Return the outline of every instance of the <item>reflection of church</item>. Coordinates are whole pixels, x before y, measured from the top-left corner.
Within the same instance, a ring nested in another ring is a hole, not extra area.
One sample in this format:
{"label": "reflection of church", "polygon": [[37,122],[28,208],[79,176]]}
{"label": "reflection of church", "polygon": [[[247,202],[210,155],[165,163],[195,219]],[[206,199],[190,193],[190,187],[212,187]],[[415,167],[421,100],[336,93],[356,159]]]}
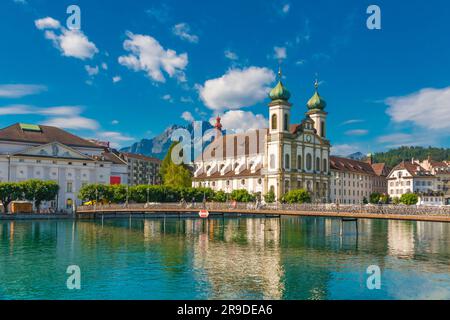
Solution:
{"label": "reflection of church", "polygon": [[265,194],[272,189],[278,198],[292,189],[306,188],[311,192],[315,200],[322,201],[329,201],[330,171],[329,166],[330,144],[326,134],[326,124],[327,112],[325,111],[326,103],[318,93],[318,82],[315,83],[315,91],[311,99],[307,103],[306,117],[299,123],[293,122],[298,118],[299,114],[289,101],[291,95],[281,81],[282,76],[280,70],[278,84],[270,91],[269,116],[268,129],[230,135],[222,135],[222,128],[219,117],[216,124],[217,135],[215,139],[205,150],[201,157],[195,160],[194,186],[207,186],[217,190],[229,192],[236,189],[246,189],[252,193],[260,193]]}

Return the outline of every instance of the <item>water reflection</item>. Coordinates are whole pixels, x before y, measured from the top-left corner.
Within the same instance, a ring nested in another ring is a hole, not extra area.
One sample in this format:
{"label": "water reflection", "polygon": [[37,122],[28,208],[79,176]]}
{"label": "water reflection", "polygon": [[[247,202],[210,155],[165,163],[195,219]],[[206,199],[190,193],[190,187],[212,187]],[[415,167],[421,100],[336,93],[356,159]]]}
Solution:
{"label": "water reflection", "polygon": [[[431,297],[450,298],[450,224],[439,223],[378,220],[360,220],[358,224],[347,222],[343,224],[339,219],[309,218],[252,218],[238,217],[223,219],[134,219],[95,221],[12,221],[0,223],[0,298],[103,299],[308,299],[377,299]],[[66,267],[72,264],[80,265],[83,276],[83,290],[76,292],[65,289]],[[366,268],[373,264],[379,265],[383,273],[382,291],[372,292],[365,287]]]}

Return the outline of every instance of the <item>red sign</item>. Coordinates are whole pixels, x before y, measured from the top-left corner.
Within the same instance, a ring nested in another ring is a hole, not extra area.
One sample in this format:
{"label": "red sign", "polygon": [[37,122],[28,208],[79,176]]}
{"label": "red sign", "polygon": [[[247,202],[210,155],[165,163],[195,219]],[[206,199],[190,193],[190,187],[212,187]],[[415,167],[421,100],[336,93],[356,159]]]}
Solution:
{"label": "red sign", "polygon": [[119,176],[111,176],[110,179],[110,184],[113,185],[120,185],[121,183],[121,177]]}

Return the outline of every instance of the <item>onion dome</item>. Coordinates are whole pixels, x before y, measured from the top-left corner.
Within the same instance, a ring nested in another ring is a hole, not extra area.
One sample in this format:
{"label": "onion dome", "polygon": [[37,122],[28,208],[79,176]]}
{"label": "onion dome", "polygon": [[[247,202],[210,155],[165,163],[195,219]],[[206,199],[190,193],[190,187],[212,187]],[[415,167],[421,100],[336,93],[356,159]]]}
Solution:
{"label": "onion dome", "polygon": [[324,99],[319,95],[318,90],[319,84],[317,79],[315,82],[315,93],[307,103],[307,105],[308,109],[313,110],[313,109],[324,110],[327,104],[326,103]]}
{"label": "onion dome", "polygon": [[278,82],[276,86],[270,91],[269,96],[272,101],[280,100],[287,101],[288,101],[291,96],[290,92],[287,89],[283,84],[281,80],[282,76],[281,69],[280,67],[278,74]]}

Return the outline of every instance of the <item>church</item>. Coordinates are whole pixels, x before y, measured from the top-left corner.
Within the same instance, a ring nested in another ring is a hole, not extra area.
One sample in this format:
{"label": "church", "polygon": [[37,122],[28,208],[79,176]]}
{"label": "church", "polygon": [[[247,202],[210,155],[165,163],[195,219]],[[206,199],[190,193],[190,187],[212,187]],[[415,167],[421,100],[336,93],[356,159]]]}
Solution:
{"label": "church", "polygon": [[304,188],[310,192],[313,202],[330,202],[330,142],[327,138],[327,121],[326,102],[319,94],[318,89],[319,85],[316,79],[314,94],[306,104],[304,119],[299,124],[291,123],[291,119],[297,117],[296,112],[302,112],[295,108],[289,101],[291,94],[282,82],[281,69],[278,73],[278,82],[269,94],[268,114],[269,118],[268,128],[248,131],[244,133],[228,134],[223,133],[220,117],[216,119],[214,140],[194,162],[194,170],[193,187],[209,187],[217,191],[222,190],[228,193],[238,189],[245,189],[251,193],[258,193],[263,195],[272,190],[278,199],[291,190]]}

